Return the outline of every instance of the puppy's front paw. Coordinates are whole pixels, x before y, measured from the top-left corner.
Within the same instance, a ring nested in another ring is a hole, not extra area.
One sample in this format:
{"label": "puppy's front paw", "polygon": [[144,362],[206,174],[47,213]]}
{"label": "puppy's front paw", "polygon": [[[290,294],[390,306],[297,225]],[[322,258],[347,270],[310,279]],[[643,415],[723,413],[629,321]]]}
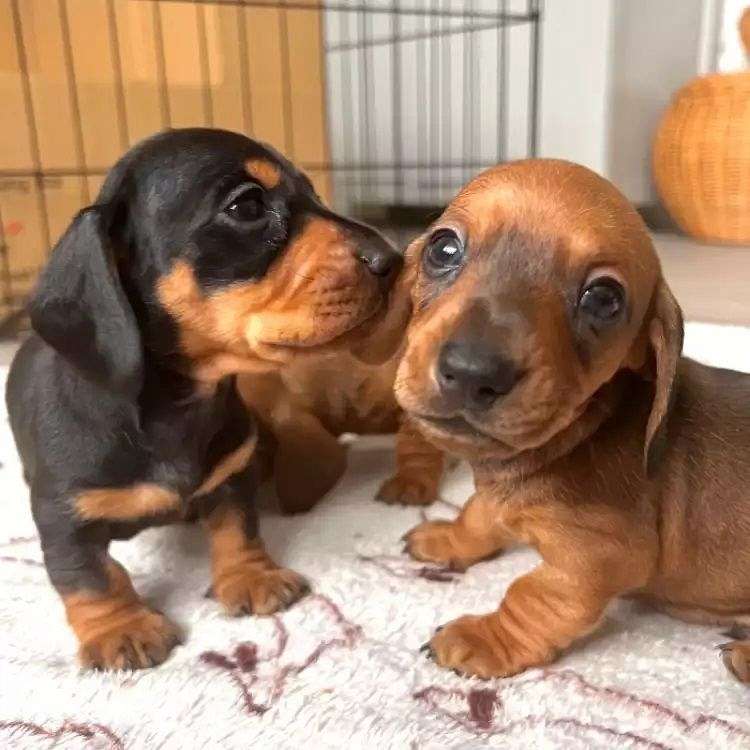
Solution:
{"label": "puppy's front paw", "polygon": [[741,682],[746,683],[750,683],[750,641],[746,640],[726,643],[719,646],[724,663],[727,669]]}
{"label": "puppy's front paw", "polygon": [[404,536],[405,550],[416,560],[443,565],[458,570],[464,570],[479,559],[469,554],[466,546],[459,543],[454,523],[449,521],[426,521],[415,527]]}
{"label": "puppy's front paw", "polygon": [[80,660],[85,668],[102,669],[131,670],[153,667],[165,661],[171,651],[182,640],[179,631],[173,623],[163,615],[143,605],[136,604],[112,617],[112,623],[98,622],[91,624],[92,636],[82,638],[79,653]]}
{"label": "puppy's front paw", "polygon": [[306,580],[294,571],[284,568],[259,569],[248,566],[226,571],[213,582],[213,594],[231,616],[239,616],[245,614],[268,615],[288,607],[310,590]]}
{"label": "puppy's front paw", "polygon": [[485,679],[510,676],[521,671],[527,666],[515,651],[515,644],[502,642],[502,633],[497,633],[492,623],[498,619],[496,614],[482,616],[465,616],[453,621],[438,629],[430,641],[423,647],[438,665],[451,669],[463,675],[479,677]]}
{"label": "puppy's front paw", "polygon": [[402,474],[396,474],[382,484],[376,495],[376,499],[387,504],[396,504],[412,506],[423,506],[431,504],[438,498],[438,486],[435,480],[431,477]]}

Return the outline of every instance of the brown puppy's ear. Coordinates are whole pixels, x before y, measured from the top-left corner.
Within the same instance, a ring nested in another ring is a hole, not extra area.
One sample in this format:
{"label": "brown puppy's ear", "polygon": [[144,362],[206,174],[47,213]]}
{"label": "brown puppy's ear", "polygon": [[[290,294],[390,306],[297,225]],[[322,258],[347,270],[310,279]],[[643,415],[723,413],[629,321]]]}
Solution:
{"label": "brown puppy's ear", "polygon": [[683,319],[679,305],[664,280],[660,279],[657,285],[653,303],[653,315],[649,323],[648,336],[654,356],[656,369],[654,398],[647,425],[644,452],[644,465],[648,477],[652,476],[656,469],[665,444],[667,420],[674,394],[677,377],[677,371],[683,343]]}

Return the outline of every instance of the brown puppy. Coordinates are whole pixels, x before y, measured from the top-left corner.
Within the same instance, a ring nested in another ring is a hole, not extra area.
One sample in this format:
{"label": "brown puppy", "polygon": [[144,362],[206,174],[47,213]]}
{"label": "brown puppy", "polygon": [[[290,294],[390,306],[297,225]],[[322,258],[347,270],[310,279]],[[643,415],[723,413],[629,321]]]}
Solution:
{"label": "brown puppy", "polygon": [[[413,290],[414,313],[396,383],[397,400],[426,436],[440,447],[471,460],[477,491],[454,522],[424,522],[407,535],[407,548],[416,559],[466,567],[518,541],[533,545],[543,557],[541,566],[512,583],[498,610],[483,616],[462,616],[435,633],[428,646],[438,664],[485,678],[511,675],[552,661],[560,651],[595,628],[611,599],[636,594],[685,620],[719,624],[750,622],[750,376],[681,359],[683,329],[680,309],[664,281],[652,243],[637,213],[611,184],[583,167],[552,160],[532,160],[496,167],[473,180],[407,254],[419,271]],[[725,664],[743,681],[750,678],[750,641],[735,641],[724,649]]]}
{"label": "brown puppy", "polygon": [[[403,342],[404,329],[410,310],[409,298],[410,274],[403,273],[391,292],[388,307],[384,314],[351,332],[341,340],[336,338],[298,358],[286,358],[280,366],[264,352],[257,353],[266,371],[238,376],[238,388],[242,398],[263,426],[259,448],[266,477],[272,476],[281,508],[289,514],[308,510],[338,482],[346,468],[347,448],[337,438],[345,433],[370,434],[397,433],[395,475],[384,483],[376,498],[389,504],[427,505],[437,498],[444,467],[443,453],[425,440],[404,416],[395,399],[393,385]],[[290,260],[290,269],[305,277],[337,259],[326,257],[326,245],[320,242],[317,247]],[[327,270],[333,279],[341,271],[333,265]]]}

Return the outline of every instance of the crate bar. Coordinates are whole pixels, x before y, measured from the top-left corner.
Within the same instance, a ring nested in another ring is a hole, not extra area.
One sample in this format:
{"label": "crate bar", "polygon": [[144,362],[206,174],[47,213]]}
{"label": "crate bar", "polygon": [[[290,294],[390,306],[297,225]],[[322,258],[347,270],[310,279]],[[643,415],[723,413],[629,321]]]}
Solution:
{"label": "crate bar", "polygon": [[[443,36],[441,40],[442,51],[441,94],[440,101],[442,106],[440,110],[442,118],[442,141],[439,159],[453,160],[453,105],[451,93],[452,88],[453,48],[454,50],[453,38],[449,36]],[[443,29],[450,19],[442,16],[439,23]],[[451,0],[443,0],[443,8],[449,8]],[[449,181],[453,180],[453,171],[451,168],[447,173]],[[444,180],[444,175],[440,174],[440,179]],[[442,171],[443,167],[437,167]]]}
{"label": "crate bar", "polygon": [[123,151],[129,147],[130,141],[127,119],[126,101],[123,76],[117,17],[113,0],[106,0],[105,7],[106,7],[108,28],[110,37],[111,61],[112,69],[115,82],[115,99],[120,146]]}
{"label": "crate bar", "polygon": [[250,8],[284,8],[290,10],[357,12],[362,11],[372,14],[397,15],[434,16],[446,18],[464,18],[468,15],[478,19],[495,19],[499,18],[499,13],[490,11],[474,11],[469,14],[462,10],[454,10],[448,7],[440,9],[424,9],[414,6],[401,6],[397,4],[375,5],[371,3],[319,2],[300,2],[279,0],[275,2],[266,2],[262,0],[140,0],[140,2],[185,3],[236,6],[242,6]]}
{"label": "crate bar", "polygon": [[[359,109],[360,151],[364,156],[373,153],[374,134],[373,130],[374,126],[370,96],[370,58],[372,54],[372,48],[364,44],[359,49],[360,70],[359,93]],[[359,34],[365,42],[370,32],[370,16],[361,11],[358,15],[358,22]],[[362,187],[366,192],[370,186],[369,175],[365,175]]]}
{"label": "crate bar", "polygon": [[12,299],[12,278],[7,245],[5,239],[5,232],[4,221],[0,205],[0,274],[2,278],[2,296],[0,296],[0,303],[3,307],[7,306],[10,307]]}
{"label": "crate bar", "polygon": [[[68,95],[73,118],[74,147],[79,168],[85,175],[87,172],[83,130],[80,106],[70,33],[68,13],[67,0],[58,0],[58,7],[61,26],[61,39],[63,47],[63,56],[68,86]],[[81,181],[81,194],[85,203],[90,202],[90,194],[88,180],[85,176]]]}
{"label": "crate bar", "polygon": [[[395,167],[394,168],[396,175],[401,171],[402,155],[402,140],[401,125],[402,87],[401,52],[400,45],[392,44],[391,50],[392,100],[392,144]],[[398,0],[394,0],[392,7],[394,11],[392,18],[392,24],[393,36],[397,38],[400,36],[401,18],[399,14],[395,12],[398,8]],[[400,185],[396,185],[395,196],[397,203],[403,199],[403,190]]]}
{"label": "crate bar", "polygon": [[211,127],[214,125],[214,116],[213,97],[211,87],[211,74],[208,47],[208,39],[205,13],[206,9],[204,4],[198,4],[196,18],[198,37],[198,53],[201,83],[202,104],[204,112],[204,119],[206,126]]}
{"label": "crate bar", "polygon": [[363,46],[373,47],[420,40],[455,35],[491,30],[502,27],[517,24],[529,23],[531,19],[525,15],[517,17],[513,22],[507,19],[497,19],[479,24],[468,24],[458,27],[451,27],[434,31],[422,31],[405,33],[400,36],[379,37],[371,39],[365,43],[359,42],[345,43],[336,43],[326,46],[326,52],[346,51],[350,49],[357,49]]}
{"label": "crate bar", "polygon": [[171,108],[169,100],[168,83],[166,72],[166,63],[161,8],[160,2],[154,2],[153,9],[154,41],[156,56],[156,64],[159,93],[160,113],[162,123],[162,127],[168,128],[172,126]]}
{"label": "crate bar", "polygon": [[51,236],[49,222],[47,201],[44,188],[38,132],[31,88],[31,83],[21,17],[18,4],[20,0],[11,0],[11,4],[17,53],[17,59],[21,76],[25,112],[28,125],[28,133],[32,160],[34,168],[31,172],[26,173],[25,176],[34,180],[36,185],[37,206],[42,234],[47,252],[51,249]]}
{"label": "crate bar", "polygon": [[[421,16],[418,20],[418,25],[420,32],[417,43],[416,56],[416,73],[415,77],[416,93],[415,99],[416,113],[416,128],[419,136],[417,140],[417,160],[421,162],[426,158],[425,146],[428,130],[426,126],[426,110],[419,99],[426,90],[427,66],[427,40],[429,36],[427,29],[427,17]],[[421,173],[417,172],[417,182],[421,180]]]}
{"label": "crate bar", "polygon": [[291,72],[287,10],[287,3],[281,3],[279,13],[279,29],[281,53],[281,69],[283,96],[282,101],[282,107],[284,134],[284,141],[286,154],[290,160],[294,160],[294,128],[291,95]]}
{"label": "crate bar", "polygon": [[[498,126],[497,139],[497,159],[498,163],[505,161],[506,157],[507,119],[507,103],[508,99],[507,70],[508,25],[503,25],[498,28],[496,40],[497,48],[496,52],[497,58],[496,88],[497,92],[497,122]],[[507,0],[501,0],[501,12],[504,13],[507,7]]]}
{"label": "crate bar", "polygon": [[252,96],[250,88],[249,63],[249,52],[247,36],[246,17],[244,8],[238,4],[236,11],[236,16],[238,32],[238,41],[240,61],[239,71],[241,90],[242,120],[245,131],[248,135],[253,132],[253,121]]}
{"label": "crate bar", "polygon": [[[318,162],[298,162],[298,166],[303,169],[313,171],[351,172],[364,171],[381,171],[392,170],[398,167],[406,170],[445,169],[460,169],[464,167],[481,168],[488,166],[488,161],[457,160],[431,161],[371,162],[344,162],[340,163]],[[110,168],[105,167],[93,167],[84,172],[74,169],[52,168],[40,171],[28,170],[0,170],[0,179],[14,178],[55,177],[74,177],[106,175]]]}
{"label": "crate bar", "polygon": [[[430,142],[429,150],[431,161],[440,162],[440,137],[441,129],[440,106],[440,77],[442,68],[439,63],[440,45],[439,33],[433,33],[430,39],[430,105],[429,128]],[[440,32],[440,23],[437,15],[432,15],[429,19],[430,30],[434,32]],[[430,5],[432,9],[437,7],[436,0],[431,0]]]}
{"label": "crate bar", "polygon": [[540,83],[539,79],[541,68],[540,62],[541,58],[540,12],[540,0],[529,0],[529,12],[535,19],[531,27],[529,87],[529,125],[530,129],[529,146],[530,156],[536,157],[538,152],[539,106],[539,97]]}

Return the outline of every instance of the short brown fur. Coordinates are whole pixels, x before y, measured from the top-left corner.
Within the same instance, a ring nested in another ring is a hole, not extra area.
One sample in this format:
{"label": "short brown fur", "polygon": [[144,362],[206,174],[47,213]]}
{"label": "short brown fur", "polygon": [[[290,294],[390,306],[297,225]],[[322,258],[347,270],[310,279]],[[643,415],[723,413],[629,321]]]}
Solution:
{"label": "short brown fur", "polygon": [[223,605],[229,614],[238,615],[251,613],[260,615],[269,614],[294,602],[308,590],[304,579],[292,570],[278,567],[267,555],[259,538],[248,539],[244,526],[244,517],[231,505],[221,504],[203,521],[210,541],[212,569],[212,589],[214,597]]}
{"label": "short brown fur", "polygon": [[345,433],[370,434],[396,433],[397,471],[381,488],[377,497],[384,502],[420,505],[429,504],[437,498],[443,470],[443,455],[406,422],[394,396],[393,384],[402,349],[404,325],[410,310],[409,294],[412,272],[408,269],[402,273],[391,293],[388,307],[351,334],[306,351],[304,357],[288,357],[282,366],[266,367],[265,373],[241,374],[238,378],[238,388],[244,401],[266,426],[267,434],[259,450],[264,454],[266,472],[274,477],[276,493],[285,512],[307,511],[336,484],[346,469],[346,448],[337,438]]}
{"label": "short brown fur", "polygon": [[[381,296],[364,266],[353,258],[349,240],[333,222],[314,218],[263,279],[210,293],[202,291],[189,264],[180,260],[156,287],[161,302],[178,324],[181,348],[195,377],[209,384],[230,373],[249,373],[238,378],[238,388],[247,405],[263,420],[275,440],[266,447],[269,471],[274,473],[280,504],[288,513],[307,510],[334,486],[346,468],[346,451],[336,438],[346,432],[369,434],[397,431],[401,412],[392,392],[406,310],[406,274],[398,284],[388,310],[380,310]],[[407,429],[398,437],[399,473],[379,494],[383,501],[425,505],[437,497],[442,465],[440,454],[416,433]]]}
{"label": "short brown fur", "polygon": [[108,585],[106,592],[90,592],[80,591],[62,596],[68,621],[80,643],[79,657],[84,667],[100,669],[133,669],[146,668],[157,665],[164,661],[180,638],[179,631],[166,617],[145,605],[137,595],[125,570],[120,564],[110,558],[106,566]]}
{"label": "short brown fur", "polygon": [[[750,622],[750,422],[750,378],[742,374],[712,369],[680,357],[683,327],[679,308],[662,277],[653,245],[638,215],[609,183],[582,167],[550,160],[520,162],[488,171],[467,186],[432,229],[454,230],[466,243],[466,261],[453,283],[437,289],[422,271],[414,286],[415,310],[396,384],[398,401],[435,445],[468,458],[474,468],[476,491],[455,522],[425,522],[409,533],[406,546],[415,558],[464,568],[517,542],[533,545],[543,558],[540,567],[512,583],[497,612],[459,618],[438,631],[428,645],[438,664],[484,678],[506,676],[549,663],[564,649],[596,627],[612,598],[635,595],[683,619],[718,624]],[[501,320],[513,320],[513,326],[487,329],[484,335],[522,368],[523,377],[485,412],[460,412],[464,427],[459,429],[433,374],[437,355],[478,298]],[[561,299],[561,291],[601,268],[622,281],[628,296],[628,312],[617,326],[584,343],[573,327],[581,314]],[[750,641],[735,641],[722,652],[728,668],[742,681],[750,680]],[[416,241],[409,251],[417,265],[433,231]]]}

